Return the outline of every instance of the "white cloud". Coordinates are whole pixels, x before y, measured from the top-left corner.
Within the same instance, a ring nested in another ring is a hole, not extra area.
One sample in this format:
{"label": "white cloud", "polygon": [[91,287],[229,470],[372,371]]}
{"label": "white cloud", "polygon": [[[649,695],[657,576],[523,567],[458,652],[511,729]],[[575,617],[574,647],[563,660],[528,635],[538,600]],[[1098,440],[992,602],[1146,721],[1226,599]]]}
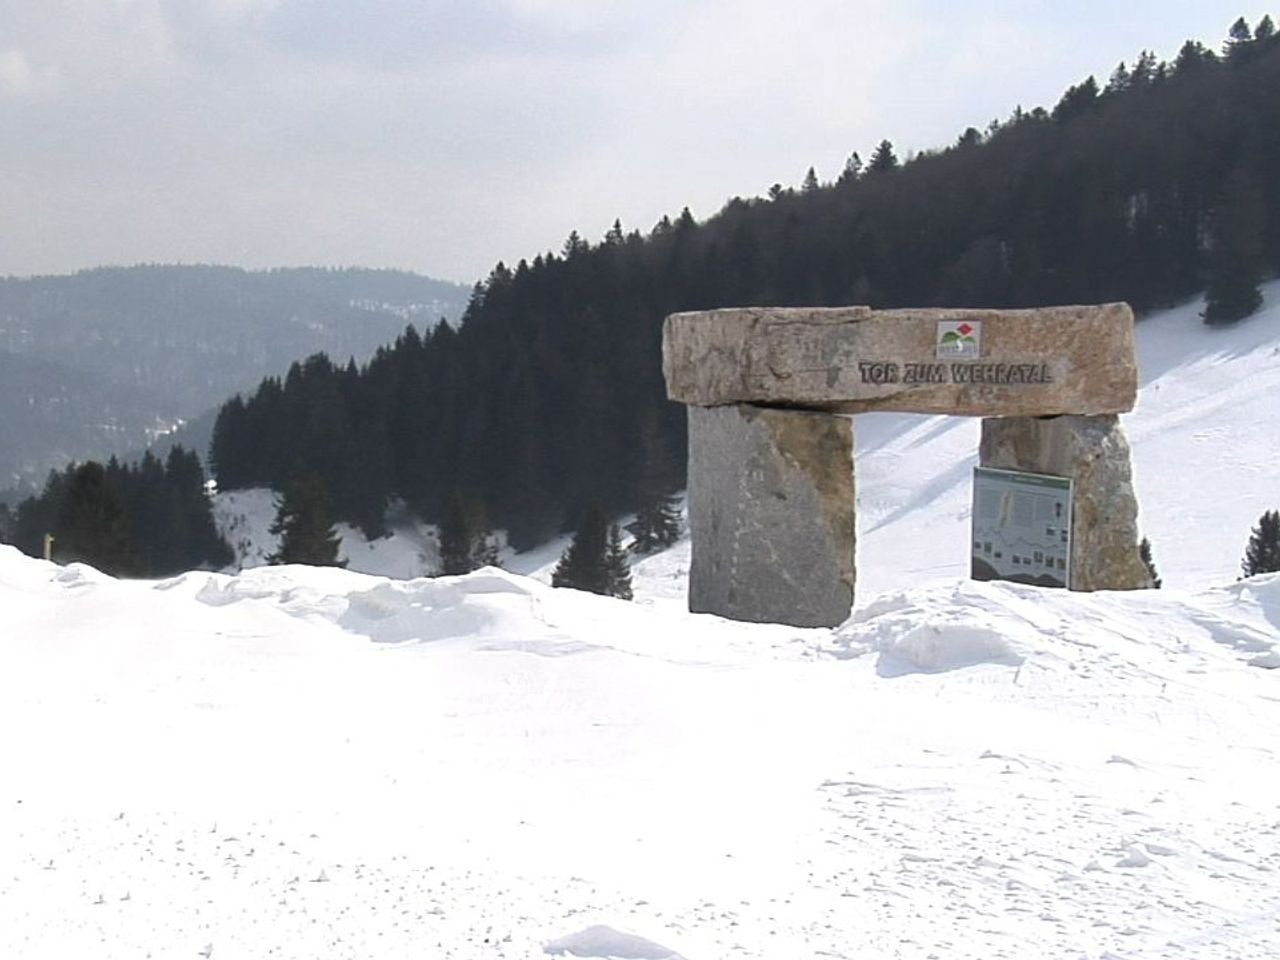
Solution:
{"label": "white cloud", "polygon": [[0,240],[0,273],[72,269],[101,262],[180,259],[266,264],[310,261],[408,266],[461,280],[475,279],[500,258],[510,262],[559,245],[571,228],[598,238],[615,218],[642,230],[688,203],[699,217],[714,213],[730,195],[762,195],[775,180],[796,185],[810,164],[830,180],[854,148],[865,155],[884,136],[900,153],[948,144],[964,127],[1007,115],[1016,103],[1049,105],[1065,86],[1147,46],[1171,56],[1184,35],[1213,40],[1233,19],[1163,0],[1135,0],[1123,8],[1088,0],[1070,10],[1012,0],[941,4],[933,0],[796,0],[784,8],[766,0],[478,0],[464,4],[424,0],[0,0],[6,51],[0,57],[0,120],[10,144],[0,176],[0,200],[11,228]]}

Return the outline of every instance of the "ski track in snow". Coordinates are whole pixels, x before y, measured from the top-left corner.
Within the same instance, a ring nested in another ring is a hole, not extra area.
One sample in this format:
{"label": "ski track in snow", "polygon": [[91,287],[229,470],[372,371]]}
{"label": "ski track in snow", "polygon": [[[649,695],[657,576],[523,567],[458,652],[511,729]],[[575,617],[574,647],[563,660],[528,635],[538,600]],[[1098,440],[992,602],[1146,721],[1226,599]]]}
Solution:
{"label": "ski track in snow", "polygon": [[[1201,331],[1192,305],[1143,322],[1144,395],[1129,424],[1146,527],[1170,589],[1083,595],[959,579],[967,530],[967,476],[977,438],[973,421],[859,417],[860,606],[834,631],[740,624],[683,612],[688,544],[636,563],[633,605],[545,586],[555,547],[513,563],[531,578],[489,569],[459,578],[405,580],[432,562],[430,530],[361,546],[383,568],[366,573],[293,566],[122,583],[82,566],[58,567],[0,548],[0,957],[13,958],[524,958],[551,956],[686,960],[836,958],[1135,960],[1280,956],[1280,669],[1280,574],[1232,583],[1249,527],[1274,498],[1274,445],[1240,442],[1272,435],[1280,309],[1228,331]],[[265,517],[252,492],[224,516]],[[1181,474],[1191,462],[1207,482],[1189,491]]]}

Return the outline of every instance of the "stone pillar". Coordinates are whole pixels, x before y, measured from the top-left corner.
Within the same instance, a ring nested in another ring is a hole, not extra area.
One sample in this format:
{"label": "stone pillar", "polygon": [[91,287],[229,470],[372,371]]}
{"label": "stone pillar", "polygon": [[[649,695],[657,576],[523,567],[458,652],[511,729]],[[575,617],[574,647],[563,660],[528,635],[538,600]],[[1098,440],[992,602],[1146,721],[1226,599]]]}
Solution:
{"label": "stone pillar", "polygon": [[982,424],[979,463],[984,467],[1037,473],[1073,478],[1073,487],[1070,589],[1081,591],[1143,589],[1152,586],[1148,572],[1139,555],[1138,508],[1133,486],[1129,446],[1116,415],[1084,416],[1065,415],[1053,417],[984,418]]}
{"label": "stone pillar", "polygon": [[689,591],[689,610],[753,622],[776,622],[808,627],[838,625],[849,616],[853,600],[855,531],[852,426],[849,418],[820,412],[766,408],[741,404],[712,407],[690,406],[688,490],[692,551]]}

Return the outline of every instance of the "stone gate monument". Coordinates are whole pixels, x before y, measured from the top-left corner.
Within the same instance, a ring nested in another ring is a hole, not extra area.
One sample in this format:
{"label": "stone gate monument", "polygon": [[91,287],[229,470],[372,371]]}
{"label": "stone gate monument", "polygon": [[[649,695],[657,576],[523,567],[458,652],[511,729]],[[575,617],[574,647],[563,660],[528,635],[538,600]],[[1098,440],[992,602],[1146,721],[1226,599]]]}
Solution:
{"label": "stone gate monument", "polygon": [[1139,551],[1129,449],[1116,415],[1133,409],[1137,388],[1132,312],[1126,304],[1019,310],[820,308],[742,308],[670,315],[664,325],[664,369],[669,397],[689,406],[689,518],[692,540],[689,609],[744,620],[834,626],[850,614],[854,594],[856,530],[852,422],[848,415],[872,410],[982,416],[981,466],[1070,477],[1074,488],[1071,590],[1132,589],[1151,585]]}

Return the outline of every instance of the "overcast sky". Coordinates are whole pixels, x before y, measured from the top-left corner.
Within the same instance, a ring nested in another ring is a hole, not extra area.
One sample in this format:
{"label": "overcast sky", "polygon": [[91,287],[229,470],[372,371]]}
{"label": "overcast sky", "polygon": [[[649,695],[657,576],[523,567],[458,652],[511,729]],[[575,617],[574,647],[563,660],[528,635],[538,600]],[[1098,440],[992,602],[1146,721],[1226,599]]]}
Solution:
{"label": "overcast sky", "polygon": [[297,264],[395,266],[470,284],[501,259],[510,263],[559,246],[572,228],[595,242],[615,219],[642,231],[687,204],[700,219],[715,213],[728,197],[764,195],[773,182],[797,185],[811,164],[823,180],[834,178],[853,149],[866,157],[881,138],[891,139],[900,154],[950,143],[964,128],[1006,117],[1016,105],[1052,107],[1065,87],[1093,73],[1101,80],[1144,48],[1170,59],[1187,37],[1218,47],[1237,15],[1255,23],[1267,9],[1209,0],[794,0],[469,0],[0,0],[0,274],[64,272],[102,264],[213,262],[259,267]]}

